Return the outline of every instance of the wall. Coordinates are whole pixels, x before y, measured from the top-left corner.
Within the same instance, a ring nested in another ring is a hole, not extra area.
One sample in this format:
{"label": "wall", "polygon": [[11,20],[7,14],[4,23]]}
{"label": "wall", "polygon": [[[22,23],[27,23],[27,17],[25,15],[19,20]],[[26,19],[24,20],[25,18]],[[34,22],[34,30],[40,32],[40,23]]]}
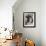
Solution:
{"label": "wall", "polygon": [[40,29],[41,33],[41,36],[42,46],[46,46],[46,0],[42,0],[41,3],[41,18],[40,16],[41,20],[40,19],[41,23],[40,26],[41,24],[41,31]]}
{"label": "wall", "polygon": [[6,27],[10,29],[12,29],[12,8],[13,4],[17,1],[15,0],[0,0],[0,27]]}
{"label": "wall", "polygon": [[[41,28],[41,25],[40,27],[41,21],[40,17],[41,19],[41,12],[40,14],[41,10],[41,0],[23,0],[18,6],[17,8],[15,4],[13,8],[14,17],[15,23],[14,21],[15,26],[15,30],[19,31],[17,32],[22,32],[23,34],[23,36],[26,40],[26,38],[29,39],[33,40],[35,42],[36,46],[41,46],[41,32],[40,34],[41,30],[40,32]],[[24,28],[23,25],[23,12],[29,12],[27,11],[32,12],[36,12],[36,27],[34,28]],[[17,2],[17,4],[18,4],[18,3]]]}

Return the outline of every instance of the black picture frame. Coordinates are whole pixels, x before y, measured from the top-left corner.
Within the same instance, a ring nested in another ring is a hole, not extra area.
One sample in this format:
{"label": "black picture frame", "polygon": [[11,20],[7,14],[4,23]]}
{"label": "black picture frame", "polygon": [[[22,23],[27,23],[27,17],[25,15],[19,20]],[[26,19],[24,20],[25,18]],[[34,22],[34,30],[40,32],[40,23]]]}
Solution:
{"label": "black picture frame", "polygon": [[23,12],[23,27],[29,28],[27,27],[35,28],[36,26],[36,12]]}

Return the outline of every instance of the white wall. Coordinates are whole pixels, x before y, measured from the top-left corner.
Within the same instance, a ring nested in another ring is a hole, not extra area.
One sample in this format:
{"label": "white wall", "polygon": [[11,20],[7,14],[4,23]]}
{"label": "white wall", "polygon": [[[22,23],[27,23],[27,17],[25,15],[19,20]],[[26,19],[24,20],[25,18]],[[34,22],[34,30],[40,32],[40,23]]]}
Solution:
{"label": "white wall", "polygon": [[[34,40],[34,41],[36,45],[37,46],[41,46],[41,35],[40,31],[41,33],[41,28],[40,24],[41,24],[40,18],[41,14],[40,11],[41,13],[41,0],[24,0],[19,4],[21,5],[18,5],[17,9],[15,4],[14,6],[16,7],[13,8],[15,23],[14,21],[15,25],[15,29],[19,31],[17,32],[22,32],[23,33],[23,37],[26,38],[33,40]],[[32,12],[36,12],[36,27],[34,28],[23,28],[23,12],[26,12],[24,11],[29,12],[27,11]]]}
{"label": "white wall", "polygon": [[[22,32],[24,37],[26,38],[27,37],[28,39],[31,39],[35,41],[36,46],[46,46],[46,0],[24,0],[18,5],[18,3],[14,4],[13,11],[15,18],[14,18],[15,19],[15,22],[14,23],[15,23],[15,29],[18,30],[18,32]],[[24,11],[34,12],[35,11],[36,12],[36,28],[23,28],[23,13]],[[18,2],[19,2],[19,1]],[[16,4],[17,4],[17,5]],[[16,6],[17,6],[17,7]]]}
{"label": "white wall", "polygon": [[17,1],[15,0],[0,0],[0,27],[6,27],[10,29],[12,28],[12,8],[13,4]]}
{"label": "white wall", "polygon": [[46,0],[42,0],[41,3],[41,18],[40,16],[41,20],[41,25],[40,23],[41,27],[41,31],[40,29],[41,33],[41,34],[42,46],[46,46]]}

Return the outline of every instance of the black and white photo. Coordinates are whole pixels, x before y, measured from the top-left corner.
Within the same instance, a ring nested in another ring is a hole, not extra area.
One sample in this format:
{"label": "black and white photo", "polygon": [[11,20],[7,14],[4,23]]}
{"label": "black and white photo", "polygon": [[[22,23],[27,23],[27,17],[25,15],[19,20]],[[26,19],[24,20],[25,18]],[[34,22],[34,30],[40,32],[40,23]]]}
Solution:
{"label": "black and white photo", "polygon": [[24,12],[23,15],[23,26],[26,27],[35,27],[36,25],[36,12]]}

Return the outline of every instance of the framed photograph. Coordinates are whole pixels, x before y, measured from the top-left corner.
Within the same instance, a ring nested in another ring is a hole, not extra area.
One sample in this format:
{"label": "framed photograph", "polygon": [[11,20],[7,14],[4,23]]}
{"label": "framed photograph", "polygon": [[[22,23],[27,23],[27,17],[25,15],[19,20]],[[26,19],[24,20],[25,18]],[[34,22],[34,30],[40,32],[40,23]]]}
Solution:
{"label": "framed photograph", "polygon": [[36,27],[36,12],[23,12],[23,27],[29,27],[33,28]]}

